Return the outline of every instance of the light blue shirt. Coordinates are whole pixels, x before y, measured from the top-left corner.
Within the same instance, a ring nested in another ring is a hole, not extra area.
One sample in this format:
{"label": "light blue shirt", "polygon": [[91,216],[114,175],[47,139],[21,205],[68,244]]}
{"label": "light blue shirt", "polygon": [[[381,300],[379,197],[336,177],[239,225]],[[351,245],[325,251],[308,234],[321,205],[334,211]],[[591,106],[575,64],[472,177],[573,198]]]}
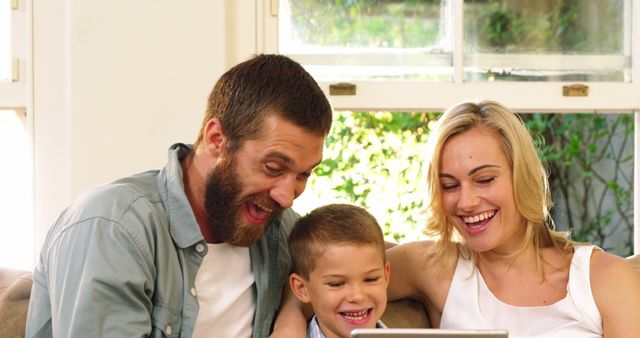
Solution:
{"label": "light blue shirt", "polygon": [[[208,249],[184,192],[181,162],[191,151],[191,146],[176,144],[169,149],[169,161],[162,170],[145,172],[94,189],[82,195],[65,210],[50,230],[33,273],[33,282],[26,328],[26,337],[42,338],[47,337],[73,338],[104,337],[191,337],[198,311],[198,302],[194,292],[195,276]],[[253,337],[268,337],[280,299],[283,286],[288,276],[290,263],[287,247],[288,235],[298,214],[287,209],[283,215],[268,227],[263,238],[250,247],[251,267],[255,277],[256,307],[253,322]]]}
{"label": "light blue shirt", "polygon": [[[315,315],[310,322],[307,331],[307,338],[326,338],[324,334],[321,330],[318,323],[317,318]],[[386,327],[382,321],[378,320],[376,324],[376,328],[386,328]]]}

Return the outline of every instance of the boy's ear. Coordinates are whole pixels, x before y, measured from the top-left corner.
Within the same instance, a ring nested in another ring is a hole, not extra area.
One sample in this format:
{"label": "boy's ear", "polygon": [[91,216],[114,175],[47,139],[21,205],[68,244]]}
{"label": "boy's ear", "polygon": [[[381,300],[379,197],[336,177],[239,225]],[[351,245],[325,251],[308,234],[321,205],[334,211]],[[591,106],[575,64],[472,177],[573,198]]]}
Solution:
{"label": "boy's ear", "polygon": [[217,118],[211,118],[207,123],[205,127],[204,134],[204,139],[207,150],[217,157],[224,152],[225,147],[227,146],[228,140],[220,120]]}
{"label": "boy's ear", "polygon": [[390,269],[390,265],[389,261],[386,261],[385,264],[385,268],[384,275],[386,286],[388,287],[390,280],[391,273]]}
{"label": "boy's ear", "polygon": [[306,303],[310,303],[310,299],[309,294],[307,287],[307,281],[301,276],[293,272],[290,276],[289,281],[290,287],[293,293],[301,302]]}

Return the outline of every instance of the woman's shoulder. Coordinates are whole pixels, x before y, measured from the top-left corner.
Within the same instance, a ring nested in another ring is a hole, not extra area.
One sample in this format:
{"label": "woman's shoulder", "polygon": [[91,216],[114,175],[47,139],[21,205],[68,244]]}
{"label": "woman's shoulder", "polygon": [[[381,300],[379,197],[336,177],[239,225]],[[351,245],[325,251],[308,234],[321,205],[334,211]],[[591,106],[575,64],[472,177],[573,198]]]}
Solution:
{"label": "woman's shoulder", "polygon": [[591,278],[597,282],[608,282],[617,283],[613,277],[614,276],[625,276],[636,277],[636,275],[640,276],[633,266],[629,261],[618,256],[604,251],[596,247],[592,253],[590,263],[590,270]]}
{"label": "woman's shoulder", "polygon": [[590,260],[590,271],[591,287],[595,301],[603,319],[603,325],[610,332],[619,332],[623,336],[636,336],[640,331],[640,322],[636,321],[640,313],[640,274],[629,261],[610,253],[605,252],[599,249],[594,249]]}

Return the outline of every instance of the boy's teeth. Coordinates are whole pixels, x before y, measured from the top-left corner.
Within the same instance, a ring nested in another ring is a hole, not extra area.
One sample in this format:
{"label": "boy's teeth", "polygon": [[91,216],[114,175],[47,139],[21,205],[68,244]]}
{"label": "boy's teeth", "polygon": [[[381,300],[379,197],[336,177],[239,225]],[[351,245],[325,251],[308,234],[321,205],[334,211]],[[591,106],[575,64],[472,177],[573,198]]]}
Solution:
{"label": "boy's teeth", "polygon": [[364,318],[367,315],[368,311],[368,310],[364,310],[366,311],[354,312],[344,312],[344,316],[348,318],[349,319],[356,320],[360,320]]}

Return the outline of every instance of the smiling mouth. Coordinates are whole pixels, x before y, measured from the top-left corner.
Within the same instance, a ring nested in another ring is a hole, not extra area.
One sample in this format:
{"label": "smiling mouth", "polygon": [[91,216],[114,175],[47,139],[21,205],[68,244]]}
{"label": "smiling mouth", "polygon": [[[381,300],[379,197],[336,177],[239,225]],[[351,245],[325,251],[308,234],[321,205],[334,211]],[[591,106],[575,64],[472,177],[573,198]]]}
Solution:
{"label": "smiling mouth", "polygon": [[482,223],[494,217],[497,211],[493,210],[491,211],[485,212],[477,215],[471,216],[463,216],[461,217],[463,221],[467,226],[471,226],[478,225],[478,223]]}
{"label": "smiling mouth", "polygon": [[341,315],[346,319],[351,322],[360,322],[367,319],[370,315],[372,309],[368,309],[366,310],[354,312],[340,312]]}

